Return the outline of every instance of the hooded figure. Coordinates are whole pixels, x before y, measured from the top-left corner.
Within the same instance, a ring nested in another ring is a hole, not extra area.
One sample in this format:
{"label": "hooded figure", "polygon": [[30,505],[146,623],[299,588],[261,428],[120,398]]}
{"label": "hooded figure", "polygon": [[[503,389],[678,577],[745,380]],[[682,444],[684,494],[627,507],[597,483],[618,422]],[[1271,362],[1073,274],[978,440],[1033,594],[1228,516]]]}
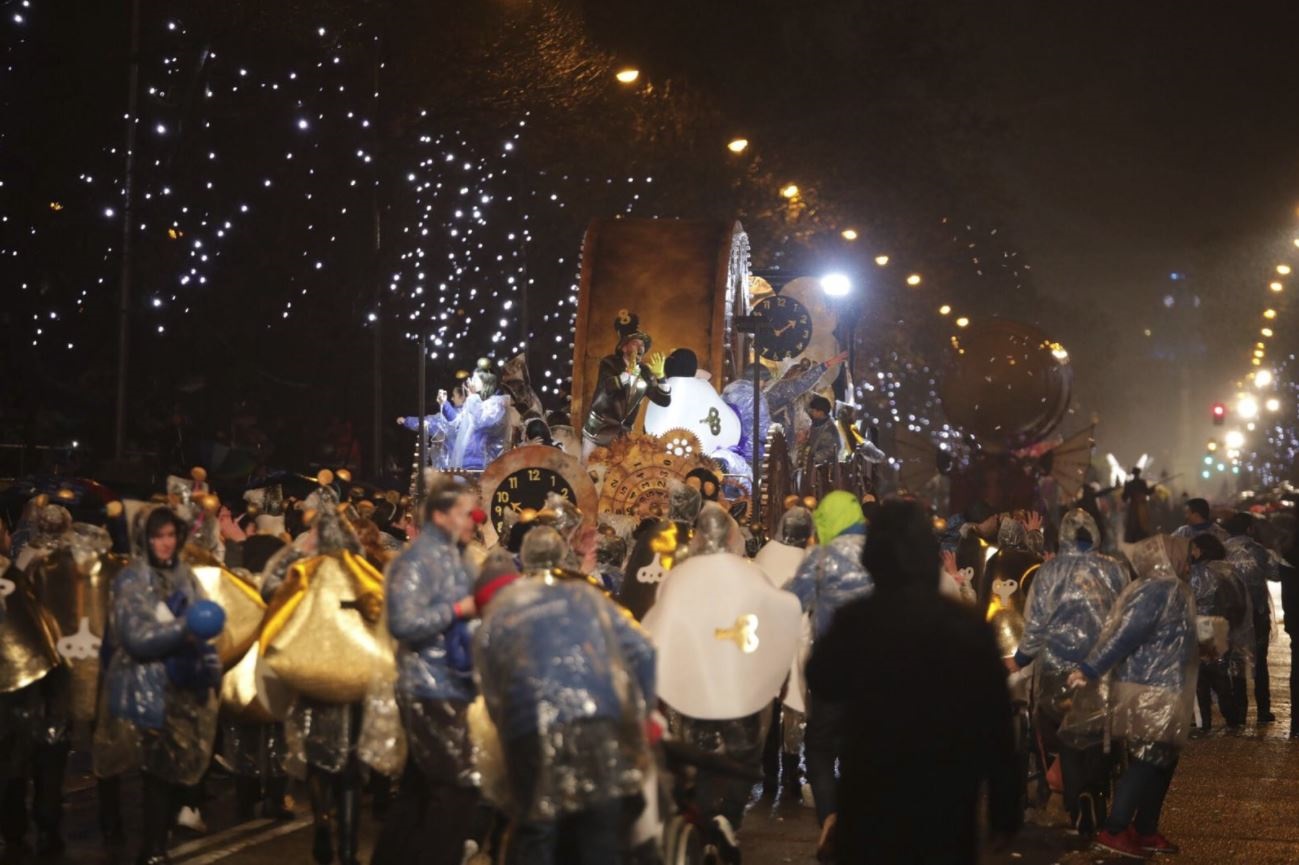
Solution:
{"label": "hooded figure", "polygon": [[1159,534],[1134,545],[1129,554],[1138,578],[1121,593],[1100,638],[1079,670],[1070,675],[1070,683],[1093,681],[1114,670],[1109,703],[1110,722],[1114,738],[1125,740],[1130,768],[1117,785],[1110,813],[1095,842],[1102,848],[1130,855],[1153,852],[1176,852],[1176,847],[1157,832],[1164,797],[1192,723],[1198,666],[1194,596],[1182,577],[1187,567],[1187,540]]}
{"label": "hooded figure", "polygon": [[[793,579],[808,552],[808,546],[814,533],[813,515],[806,507],[796,506],[790,508],[782,515],[775,537],[760,549],[753,560],[764,572],[774,587],[785,588]],[[800,646],[790,672],[790,679],[784,695],[784,705],[799,713],[806,712],[806,688],[803,676],[803,668],[810,650],[812,634],[810,616],[805,613]]]}
{"label": "hooded figure", "polygon": [[669,487],[669,517],[641,529],[637,534],[635,543],[627,564],[617,600],[640,621],[654,604],[659,585],[665,578],[669,570],[689,555],[688,547],[695,522],[701,511],[703,500],[700,488],[682,482],[672,481]]}
{"label": "hooded figure", "polygon": [[798,597],[804,611],[812,615],[814,635],[820,635],[827,630],[836,610],[849,600],[869,592],[872,587],[871,579],[860,561],[866,537],[865,518],[860,504],[854,494],[844,491],[833,491],[820,501],[812,515],[818,545],[809,551],[786,588]]}
{"label": "hooded figure", "polygon": [[[741,429],[739,442],[736,449],[746,462],[752,464],[756,449],[758,461],[762,460],[764,447],[772,422],[770,407],[765,392],[754,390],[754,364],[745,369],[743,375],[726,385],[721,394],[721,398],[739,417]],[[772,377],[769,371],[763,364],[756,364],[760,389],[767,385]],[[757,410],[758,430],[758,441],[754,441],[754,421],[755,401]]]}
{"label": "hooded figure", "polygon": [[[1251,599],[1245,583],[1237,571],[1226,559],[1226,548],[1209,533],[1202,533],[1190,540],[1191,565],[1188,581],[1196,599],[1197,625],[1204,629],[1197,636],[1202,646],[1197,695],[1199,701],[1202,731],[1211,729],[1213,693],[1217,692],[1220,710],[1229,729],[1244,726],[1247,712],[1247,671],[1254,652],[1254,630]],[[1219,628],[1225,628],[1225,646],[1218,644]],[[1212,639],[1212,647],[1205,646]]]}
{"label": "hooded figure", "polygon": [[[705,751],[721,754],[759,771],[773,701],[787,676],[799,643],[801,617],[797,598],[773,586],[762,569],[735,552],[743,547],[737,524],[723,508],[711,502],[700,513],[688,560],[674,567],[660,587],[658,600],[643,622],[659,651],[657,694],[670,709],[669,722],[674,736]],[[743,779],[719,777],[701,769],[695,803],[715,832],[713,840],[724,853],[737,847],[736,836],[747,803],[749,783]]]}
{"label": "hooded figure", "polygon": [[[847,734],[842,741],[838,802],[829,803],[837,819],[823,818],[823,850],[845,863],[941,862],[962,865],[977,863],[980,787],[987,784],[987,818],[992,832],[1003,840],[1017,829],[1022,819],[1021,786],[1005,672],[989,628],[971,608],[939,593],[938,546],[926,511],[911,502],[887,502],[873,518],[863,560],[874,580],[874,593],[843,605],[828,632],[819,636],[806,672],[814,701],[808,727],[809,769],[815,787],[819,771],[834,779],[834,766],[812,767],[812,724],[824,703],[837,708]],[[815,789],[818,812],[823,808],[821,789]]]}
{"label": "hooded figure", "polygon": [[620,862],[623,800],[639,792],[648,761],[643,725],[655,698],[655,651],[644,632],[587,580],[558,577],[546,566],[563,559],[562,540],[554,530],[543,527],[530,532],[523,548],[536,575],[479,579],[474,596],[483,619],[473,639],[474,674],[504,751],[509,801],[497,803],[515,819],[510,845],[520,861],[555,861],[561,831],[571,831],[579,862]]}
{"label": "hooded figure", "polygon": [[1060,527],[1058,554],[1038,569],[1027,596],[1023,630],[1013,659],[1019,668],[1034,664],[1037,724],[1048,751],[1059,755],[1064,778],[1064,806],[1082,835],[1091,836],[1104,821],[1108,794],[1108,764],[1103,753],[1098,728],[1084,731],[1058,731],[1074,699],[1066,685],[1067,675],[1083,661],[1099,637],[1118,596],[1128,580],[1119,562],[1095,551],[1099,530],[1091,516],[1079,508],[1066,513]]}
{"label": "hooded figure", "polygon": [[1270,723],[1276,719],[1270,709],[1270,676],[1267,657],[1271,631],[1271,602],[1268,582],[1280,580],[1278,563],[1269,550],[1249,535],[1257,521],[1250,513],[1238,512],[1225,522],[1224,527],[1230,536],[1224,542],[1229,562],[1236,570],[1248,589],[1251,601],[1254,636],[1254,680],[1257,718],[1261,724]]}
{"label": "hooded figure", "polygon": [[[114,580],[108,643],[112,652],[105,681],[112,720],[102,732],[133,728],[134,736],[118,736],[119,753],[96,755],[119,760],[118,771],[103,771],[103,760],[97,767],[101,776],[120,774],[134,758],[142,772],[144,814],[140,862],[164,863],[168,835],[183,788],[197,784],[210,764],[216,734],[219,687],[223,668],[213,645],[195,636],[189,611],[204,599],[200,583],[179,555],[188,531],[183,520],[163,505],[152,510],[144,522],[144,555],[132,561]],[[97,745],[104,740],[96,729]]]}

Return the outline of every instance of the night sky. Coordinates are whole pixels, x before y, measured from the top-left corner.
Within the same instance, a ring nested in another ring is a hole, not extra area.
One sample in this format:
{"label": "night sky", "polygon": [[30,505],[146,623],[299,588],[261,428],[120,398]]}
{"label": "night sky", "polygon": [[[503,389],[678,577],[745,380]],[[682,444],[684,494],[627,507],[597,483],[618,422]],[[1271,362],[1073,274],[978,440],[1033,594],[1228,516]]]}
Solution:
{"label": "night sky", "polygon": [[[525,148],[537,190],[570,195],[565,234],[543,238],[547,292],[566,295],[584,219],[622,208],[626,197],[602,199],[565,189],[570,173],[655,175],[653,209],[657,215],[721,217],[739,214],[755,232],[755,264],[811,271],[838,254],[833,243],[784,236],[752,189],[795,180],[822,204],[819,229],[835,240],[842,224],[858,225],[867,241],[927,272],[913,302],[930,310],[947,301],[974,314],[1000,314],[1037,322],[1068,346],[1076,366],[1076,409],[1066,433],[1099,414],[1099,454],[1112,450],[1127,464],[1149,451],[1159,467],[1191,476],[1210,434],[1209,403],[1231,400],[1269,301],[1281,310],[1269,359],[1295,350],[1285,301],[1265,289],[1276,263],[1299,264],[1299,118],[1292,105],[1299,81],[1294,45],[1299,13],[1287,4],[984,2],[699,0],[564,0],[552,4],[499,0],[467,12],[459,2],[286,3],[272,11],[236,2],[220,17],[192,4],[145,3],[146,29],[177,13],[193,31],[179,56],[189,63],[197,45],[211,45],[268,75],[323,50],[306,38],[323,21],[387,19],[392,90],[406,106],[429,103],[486,130],[529,110],[539,130]],[[47,20],[67,21],[54,38],[41,29],[16,55],[20,60],[5,79],[8,116],[1,166],[28,208],[75,193],[77,165],[112,166],[106,148],[119,144],[125,11],[97,5],[93,21],[62,0],[39,0]],[[966,226],[1032,266],[1001,282],[938,278],[948,226]],[[246,230],[235,248],[246,270],[224,272],[254,302],[278,311],[280,286],[302,284],[290,261],[274,261]],[[288,325],[276,338],[299,392],[308,393],[311,376],[346,380],[339,408],[365,420],[368,378],[360,360],[314,371]],[[308,325],[359,351],[367,336],[355,323],[367,310],[364,290],[310,308]],[[608,61],[636,65],[656,90],[633,107],[595,70]],[[754,155],[733,199],[708,191],[735,166],[719,147],[731,133],[752,138]],[[384,415],[410,410],[408,364],[399,345],[388,352]],[[227,333],[213,349],[272,397],[278,382]],[[231,157],[258,144],[232,100],[219,105],[214,136],[226,136]],[[85,379],[98,394],[110,386],[111,345],[97,322]],[[160,342],[141,347],[148,364],[213,379],[200,356],[173,365]],[[375,146],[418,129],[410,114],[392,108]],[[355,251],[337,261],[344,283],[365,284],[370,260]],[[164,155],[172,175],[186,178],[196,144],[182,140]],[[365,64],[361,28],[340,31],[346,62]],[[247,116],[274,132],[280,110],[263,98]],[[529,65],[526,28],[557,25]],[[656,135],[622,154],[624,121]],[[20,379],[32,380],[31,358],[9,354]],[[146,279],[166,277],[166,254],[151,258]],[[341,127],[312,140],[313,152],[325,154]],[[327,172],[349,172],[349,151],[340,148]],[[167,42],[146,33],[154,69]],[[219,303],[195,293],[195,307],[217,316]],[[887,304],[867,277],[864,304]],[[283,248],[296,244],[290,223],[279,222]],[[61,251],[51,284],[77,256]],[[105,241],[87,231],[80,254]],[[339,223],[345,238],[365,229]],[[216,63],[211,80],[229,80]]]}

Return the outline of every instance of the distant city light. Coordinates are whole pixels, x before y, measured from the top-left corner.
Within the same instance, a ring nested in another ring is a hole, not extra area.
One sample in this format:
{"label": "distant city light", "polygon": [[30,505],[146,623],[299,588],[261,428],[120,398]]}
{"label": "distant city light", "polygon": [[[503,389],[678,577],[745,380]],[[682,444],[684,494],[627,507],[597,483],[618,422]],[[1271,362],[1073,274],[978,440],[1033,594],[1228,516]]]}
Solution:
{"label": "distant city light", "polygon": [[640,72],[637,68],[626,67],[619,70],[615,75],[616,79],[623,84],[631,84],[636,82],[640,76]]}
{"label": "distant city light", "polygon": [[795,183],[790,183],[781,188],[780,193],[782,196],[788,199],[793,199],[799,195],[800,191],[799,187]]}
{"label": "distant city light", "polygon": [[859,235],[855,229],[849,228],[844,230],[840,233],[842,238],[849,241],[854,241],[858,239]]}
{"label": "distant city light", "polygon": [[747,150],[749,143],[748,139],[740,137],[737,137],[729,142],[727,146],[730,151],[735,154],[740,154]]}

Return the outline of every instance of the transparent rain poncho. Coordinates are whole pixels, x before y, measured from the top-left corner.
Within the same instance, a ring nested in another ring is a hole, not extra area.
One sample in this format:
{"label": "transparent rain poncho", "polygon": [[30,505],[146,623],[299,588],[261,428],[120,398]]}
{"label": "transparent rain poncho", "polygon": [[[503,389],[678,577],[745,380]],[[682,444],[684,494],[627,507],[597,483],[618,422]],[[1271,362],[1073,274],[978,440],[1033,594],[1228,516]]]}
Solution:
{"label": "transparent rain poncho", "polygon": [[1235,535],[1223,542],[1228,554],[1227,560],[1240,576],[1249,592],[1254,614],[1259,617],[1271,618],[1271,601],[1268,583],[1279,579],[1279,564],[1266,547],[1246,535]]}
{"label": "transparent rain poncho", "polygon": [[1092,539],[1098,538],[1098,530],[1092,518],[1084,511],[1075,508],[1062,519],[1058,555],[1038,568],[1029,590],[1024,613],[1024,628],[1016,655],[1021,666],[1033,662],[1037,682],[1036,691],[1039,708],[1058,720],[1064,714],[1073,697],[1064,685],[1068,674],[1082,663],[1099,638],[1126,580],[1121,565],[1109,557],[1091,551],[1089,543],[1078,543],[1079,530],[1085,530]]}
{"label": "transparent rain poncho", "polygon": [[1101,636],[1085,662],[1083,669],[1103,676],[1113,670],[1108,701],[1109,716],[1113,738],[1125,740],[1130,754],[1138,759],[1167,766],[1188,738],[1193,719],[1199,656],[1196,636],[1195,601],[1190,587],[1178,576],[1186,562],[1186,540],[1160,535],[1140,541],[1130,549],[1130,558],[1138,577],[1119,597]]}
{"label": "transparent rain poncho", "polygon": [[742,556],[745,548],[744,541],[737,523],[726,510],[716,503],[710,502],[705,504],[696,521],[694,534],[688,546],[689,557],[727,552]]}
{"label": "transparent rain poncho", "polygon": [[496,803],[522,821],[548,821],[639,791],[648,762],[643,723],[654,700],[655,652],[644,632],[586,580],[534,576],[521,579],[499,592],[486,607],[473,644],[475,675],[503,750],[506,766],[508,800]]}
{"label": "transparent rain poncho", "polygon": [[[1190,568],[1189,583],[1195,597],[1198,617],[1201,621],[1207,618],[1221,618],[1227,625],[1227,653],[1231,662],[1251,664],[1254,656],[1254,639],[1253,604],[1247,585],[1231,562],[1221,560],[1196,562]],[[1205,645],[1212,626],[1208,625],[1199,636],[1201,643]],[[1210,650],[1206,644],[1204,654],[1218,654],[1219,645]]]}

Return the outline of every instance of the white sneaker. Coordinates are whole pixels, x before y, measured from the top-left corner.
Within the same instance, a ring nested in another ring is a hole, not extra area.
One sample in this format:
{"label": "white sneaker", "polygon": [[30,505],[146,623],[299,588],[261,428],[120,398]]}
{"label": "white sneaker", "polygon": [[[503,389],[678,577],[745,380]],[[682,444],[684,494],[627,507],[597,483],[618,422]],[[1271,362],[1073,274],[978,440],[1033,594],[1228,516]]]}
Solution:
{"label": "white sneaker", "polygon": [[176,821],[177,826],[188,829],[199,834],[207,834],[208,828],[201,815],[199,809],[188,807],[182,807],[178,813]]}

